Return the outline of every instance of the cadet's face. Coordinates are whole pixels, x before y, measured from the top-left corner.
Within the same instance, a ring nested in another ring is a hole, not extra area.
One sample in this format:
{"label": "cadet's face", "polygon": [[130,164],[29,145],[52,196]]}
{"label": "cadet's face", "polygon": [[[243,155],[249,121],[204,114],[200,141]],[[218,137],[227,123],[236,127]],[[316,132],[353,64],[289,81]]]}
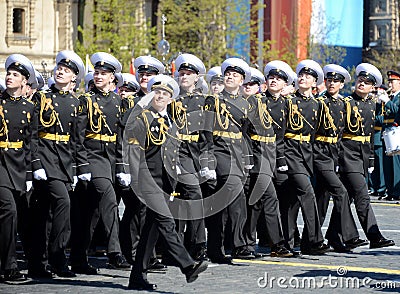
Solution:
{"label": "cadet's face", "polygon": [[309,89],[313,87],[316,87],[316,79],[312,75],[304,73],[302,73],[298,75],[298,85],[300,89]]}
{"label": "cadet's face", "polygon": [[373,89],[374,91],[374,83],[370,81],[366,78],[362,76],[358,76],[360,77],[357,77],[355,85],[355,92],[361,95],[365,95],[369,94]]}
{"label": "cadet's face", "polygon": [[251,82],[243,85],[243,91],[246,96],[248,96],[256,94],[259,92],[259,87],[258,83],[255,83]]}
{"label": "cadet's face", "polygon": [[133,95],[137,92],[133,91],[127,87],[120,87],[119,90],[119,94],[121,97],[123,99]]}
{"label": "cadet's face", "polygon": [[147,84],[149,80],[151,77],[156,75],[157,74],[149,73],[139,73],[138,78],[139,76],[139,83],[141,87],[143,90],[147,90]]}
{"label": "cadet's face", "polygon": [[229,70],[225,72],[224,77],[224,84],[226,88],[236,88],[240,87],[243,83],[244,79],[242,75],[239,72]]}
{"label": "cadet's face", "polygon": [[24,87],[27,85],[27,81],[25,76],[24,76],[18,71],[10,69],[10,70],[7,71],[6,78],[5,80],[7,89],[15,89],[19,88]]}
{"label": "cadet's face", "polygon": [[221,81],[214,80],[216,81],[212,81],[210,85],[211,89],[211,94],[217,94],[222,92],[224,88],[224,83]]}
{"label": "cadet's face", "polygon": [[159,112],[165,110],[170,103],[172,102],[172,98],[171,94],[167,91],[162,89],[157,89],[157,87],[154,91],[155,95],[153,98],[151,105],[153,106],[153,108]]}
{"label": "cadet's face", "polygon": [[67,84],[76,79],[76,74],[69,68],[63,65],[58,65],[55,71],[55,77],[54,77],[56,84]]}
{"label": "cadet's face", "polygon": [[272,92],[278,93],[279,92],[283,89],[286,84],[285,80],[280,77],[281,76],[275,75],[269,75],[267,79],[268,90],[269,90]]}
{"label": "cadet's face", "polygon": [[107,88],[110,87],[113,82],[114,78],[115,78],[113,73],[112,72],[100,69],[95,69],[95,71],[93,75],[94,81],[95,86],[99,89],[102,90]]}
{"label": "cadet's face", "polygon": [[400,91],[400,79],[391,79],[388,81],[389,87],[393,88],[392,89],[392,93],[394,93],[398,91]]}
{"label": "cadet's face", "polygon": [[182,68],[179,72],[179,82],[180,86],[184,88],[188,88],[194,86],[197,81],[198,81],[199,77],[195,72],[189,70],[183,69]]}
{"label": "cadet's face", "polygon": [[339,93],[340,89],[341,89],[344,87],[344,83],[337,79],[335,79],[329,78],[325,80],[325,84],[327,92],[332,96],[338,93]]}

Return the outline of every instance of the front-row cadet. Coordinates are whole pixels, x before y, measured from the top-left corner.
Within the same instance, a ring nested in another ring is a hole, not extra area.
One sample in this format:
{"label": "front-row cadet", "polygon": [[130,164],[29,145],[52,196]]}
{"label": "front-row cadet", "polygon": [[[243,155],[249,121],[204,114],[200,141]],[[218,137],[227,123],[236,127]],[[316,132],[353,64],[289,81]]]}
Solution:
{"label": "front-row cadet", "polygon": [[97,269],[88,264],[87,253],[95,227],[101,217],[106,232],[107,242],[108,267],[116,269],[129,269],[130,265],[126,262],[121,253],[118,232],[119,219],[118,214],[118,206],[114,189],[115,177],[123,186],[129,186],[130,180],[129,174],[123,173],[121,138],[119,134],[121,125],[121,97],[112,91],[115,77],[115,73],[119,73],[122,67],[119,61],[109,53],[97,52],[91,56],[91,61],[94,66],[94,87],[90,92],[80,96],[80,104],[78,114],[78,129],[83,143],[79,144],[77,152],[87,157],[88,165],[77,165],[77,175],[79,179],[71,204],[72,213],[71,252],[70,259],[73,272],[83,274],[97,274]]}
{"label": "front-row cadet", "polygon": [[77,164],[87,164],[86,157],[82,158],[82,153],[76,153],[76,145],[80,142],[77,137],[77,113],[80,101],[70,92],[71,84],[84,75],[84,65],[80,57],[72,51],[61,51],[56,55],[55,84],[46,92],[42,91],[35,94],[32,99],[39,115],[38,120],[38,144],[37,159],[34,163],[39,169],[33,172],[34,182],[33,201],[31,201],[32,221],[35,225],[34,231],[37,236],[33,245],[33,253],[29,261],[29,276],[37,278],[47,278],[51,277],[49,270],[63,277],[75,277],[76,275],[68,269],[65,249],[69,240],[71,231],[70,216],[70,199],[69,192],[77,181],[75,170]]}
{"label": "front-row cadet", "polygon": [[[22,281],[27,279],[18,269],[16,249],[17,223],[18,218],[18,227],[28,225],[25,219],[27,210],[27,200],[22,193],[28,191],[32,188],[31,155],[31,141],[32,135],[37,136],[35,129],[34,105],[25,99],[23,95],[24,86],[28,83],[34,83],[35,79],[35,75],[33,67],[29,59],[22,55],[18,54],[13,54],[8,57],[5,64],[6,72],[6,90],[1,94],[0,119],[0,147],[1,151],[0,174],[0,254],[1,270],[5,281]],[[26,234],[21,234],[25,253],[27,253],[30,245],[25,242]]]}
{"label": "front-row cadet", "polygon": [[142,104],[137,104],[136,108],[126,120],[126,128],[124,134],[125,161],[128,161],[132,178],[132,187],[134,191],[147,207],[146,219],[139,242],[134,263],[130,277],[128,289],[155,290],[158,286],[148,282],[147,276],[149,261],[160,233],[164,239],[167,253],[175,259],[188,283],[195,281],[199,274],[207,269],[207,261],[195,262],[185,248],[181,239],[175,229],[175,222],[167,203],[176,194],[174,190],[176,183],[179,139],[177,137],[177,128],[167,111],[167,106],[179,95],[179,86],[172,78],[164,75],[158,75],[149,80],[147,92],[154,91],[154,95],[149,108],[138,112]]}
{"label": "front-row cadet", "polygon": [[[341,179],[348,192],[349,196],[353,198],[359,220],[366,236],[370,242],[370,248],[379,248],[395,245],[394,241],[384,238],[379,229],[370,201],[367,184],[365,179],[368,173],[372,172],[374,167],[373,144],[373,137],[375,113],[376,103],[368,96],[375,86],[379,87],[382,83],[382,76],[379,70],[374,66],[368,63],[361,63],[356,68],[356,73],[355,92],[350,96],[345,98],[346,115],[344,128],[340,147],[339,158],[339,170]],[[358,240],[354,241],[345,243],[352,248],[358,246]]]}
{"label": "front-row cadet", "polygon": [[[281,224],[277,194],[272,179],[274,174],[276,163],[276,135],[274,131],[273,125],[276,124],[268,110],[265,95],[258,93],[248,97],[247,100],[251,106],[252,110],[249,115],[251,123],[248,127],[247,132],[251,140],[251,147],[253,152],[254,166],[250,171],[249,184],[249,188],[247,192],[248,206],[248,214],[245,229],[245,235],[248,248],[251,252],[255,252],[256,238],[256,230],[258,218],[263,210],[268,235],[271,242],[271,257],[290,257],[294,254],[284,247],[284,238]],[[257,76],[252,75],[258,72],[262,75],[258,70],[251,68],[252,76],[250,83],[246,84],[247,93],[251,93],[250,88],[255,86],[248,85],[254,83],[260,87],[260,81]]]}
{"label": "front-row cadet", "polygon": [[352,79],[347,70],[340,66],[335,64],[328,64],[323,68],[327,90],[324,95],[318,98],[322,106],[319,126],[316,131],[315,140],[313,144],[315,189],[320,224],[323,225],[328,209],[330,196],[332,196],[334,204],[326,236],[329,245],[337,252],[348,252],[352,249],[343,243],[359,237],[356,225],[351,213],[348,193],[336,173],[338,166],[338,158],[339,146],[338,141],[344,128],[344,116],[345,110],[344,103],[340,97],[339,91]]}

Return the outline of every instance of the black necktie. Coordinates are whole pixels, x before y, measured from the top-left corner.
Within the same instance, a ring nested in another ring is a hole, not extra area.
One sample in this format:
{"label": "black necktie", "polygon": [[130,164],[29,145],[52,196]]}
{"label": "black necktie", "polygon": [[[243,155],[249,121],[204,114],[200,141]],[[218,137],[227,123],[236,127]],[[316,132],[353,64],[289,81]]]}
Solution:
{"label": "black necktie", "polygon": [[160,117],[161,115],[164,119],[165,123],[169,128],[171,126],[170,121],[168,115],[163,115],[163,117],[160,113]]}

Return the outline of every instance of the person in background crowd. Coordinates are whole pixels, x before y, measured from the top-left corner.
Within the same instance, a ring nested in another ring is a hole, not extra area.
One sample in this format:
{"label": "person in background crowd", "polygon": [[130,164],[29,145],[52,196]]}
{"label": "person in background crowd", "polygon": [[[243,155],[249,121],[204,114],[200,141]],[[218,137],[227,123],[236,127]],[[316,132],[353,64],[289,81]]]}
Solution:
{"label": "person in background crowd", "polygon": [[206,77],[206,81],[210,84],[210,94],[218,94],[222,92],[224,88],[224,79],[221,70],[221,66],[218,66],[211,68],[207,73]]}
{"label": "person in background crowd", "polygon": [[265,78],[262,72],[255,68],[250,67],[251,74],[251,78],[249,82],[244,84],[243,83],[242,89],[243,95],[245,99],[246,99],[252,95],[254,95],[258,93],[260,93],[261,89],[260,86],[265,83]]}
{"label": "person in background crowd", "polygon": [[[387,73],[389,86],[392,94],[390,96],[378,94],[377,103],[380,105],[377,105],[379,110],[377,111],[376,120],[380,122],[382,126],[382,134],[390,129],[393,125],[396,113],[399,111],[400,105],[400,73],[395,71],[388,71]],[[400,156],[389,156],[384,152],[388,150],[382,150],[383,162],[383,168],[384,180],[387,191],[387,196],[383,199],[388,200],[400,200]],[[386,147],[383,140],[383,149],[386,149]]]}

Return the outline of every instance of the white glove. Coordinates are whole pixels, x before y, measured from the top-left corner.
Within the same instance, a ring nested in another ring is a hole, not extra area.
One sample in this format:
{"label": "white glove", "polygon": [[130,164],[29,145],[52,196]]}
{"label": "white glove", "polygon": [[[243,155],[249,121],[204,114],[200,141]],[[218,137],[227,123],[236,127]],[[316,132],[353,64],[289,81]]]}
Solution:
{"label": "white glove", "polygon": [[208,180],[208,175],[209,171],[210,171],[208,167],[205,167],[201,169],[200,172],[200,176],[202,177],[206,177]]}
{"label": "white glove", "polygon": [[91,173],[83,173],[85,174],[78,175],[78,178],[83,181],[90,181],[91,179]]}
{"label": "white glove", "polygon": [[248,170],[250,170],[255,166],[253,165],[245,165],[244,168]]}
{"label": "white glove", "polygon": [[47,176],[45,171],[42,167],[42,169],[39,169],[33,172],[33,175],[34,179],[39,180],[47,180]]}
{"label": "white glove", "polygon": [[176,169],[177,175],[183,174],[182,173],[182,172],[179,166],[177,164]]}
{"label": "white glove", "polygon": [[73,176],[73,183],[71,185],[72,189],[76,189],[75,188],[78,182],[78,177],[77,176]]}
{"label": "white glove", "polygon": [[116,176],[119,181],[119,182],[121,185],[126,187],[130,185],[131,181],[131,175],[129,174],[123,173],[120,173],[116,174]]}
{"label": "white glove", "polygon": [[137,102],[137,106],[138,105],[143,108],[147,106],[152,100],[155,95],[155,92],[152,91],[150,92],[141,98],[139,102]]}
{"label": "white glove", "polygon": [[288,171],[288,166],[286,165],[282,166],[279,166],[277,169],[278,171],[283,172]]}
{"label": "white glove", "polygon": [[216,171],[214,170],[209,170],[207,179],[212,180],[216,180],[217,176],[216,175]]}
{"label": "white glove", "polygon": [[26,192],[28,192],[32,189],[33,183],[32,181],[26,181]]}
{"label": "white glove", "polygon": [[381,92],[383,93],[378,94],[378,97],[377,102],[379,103],[383,103],[381,102],[388,103],[386,102],[390,101],[390,99],[387,93],[385,92]]}
{"label": "white glove", "polygon": [[374,171],[374,167],[369,167],[368,170],[369,175],[370,174]]}

